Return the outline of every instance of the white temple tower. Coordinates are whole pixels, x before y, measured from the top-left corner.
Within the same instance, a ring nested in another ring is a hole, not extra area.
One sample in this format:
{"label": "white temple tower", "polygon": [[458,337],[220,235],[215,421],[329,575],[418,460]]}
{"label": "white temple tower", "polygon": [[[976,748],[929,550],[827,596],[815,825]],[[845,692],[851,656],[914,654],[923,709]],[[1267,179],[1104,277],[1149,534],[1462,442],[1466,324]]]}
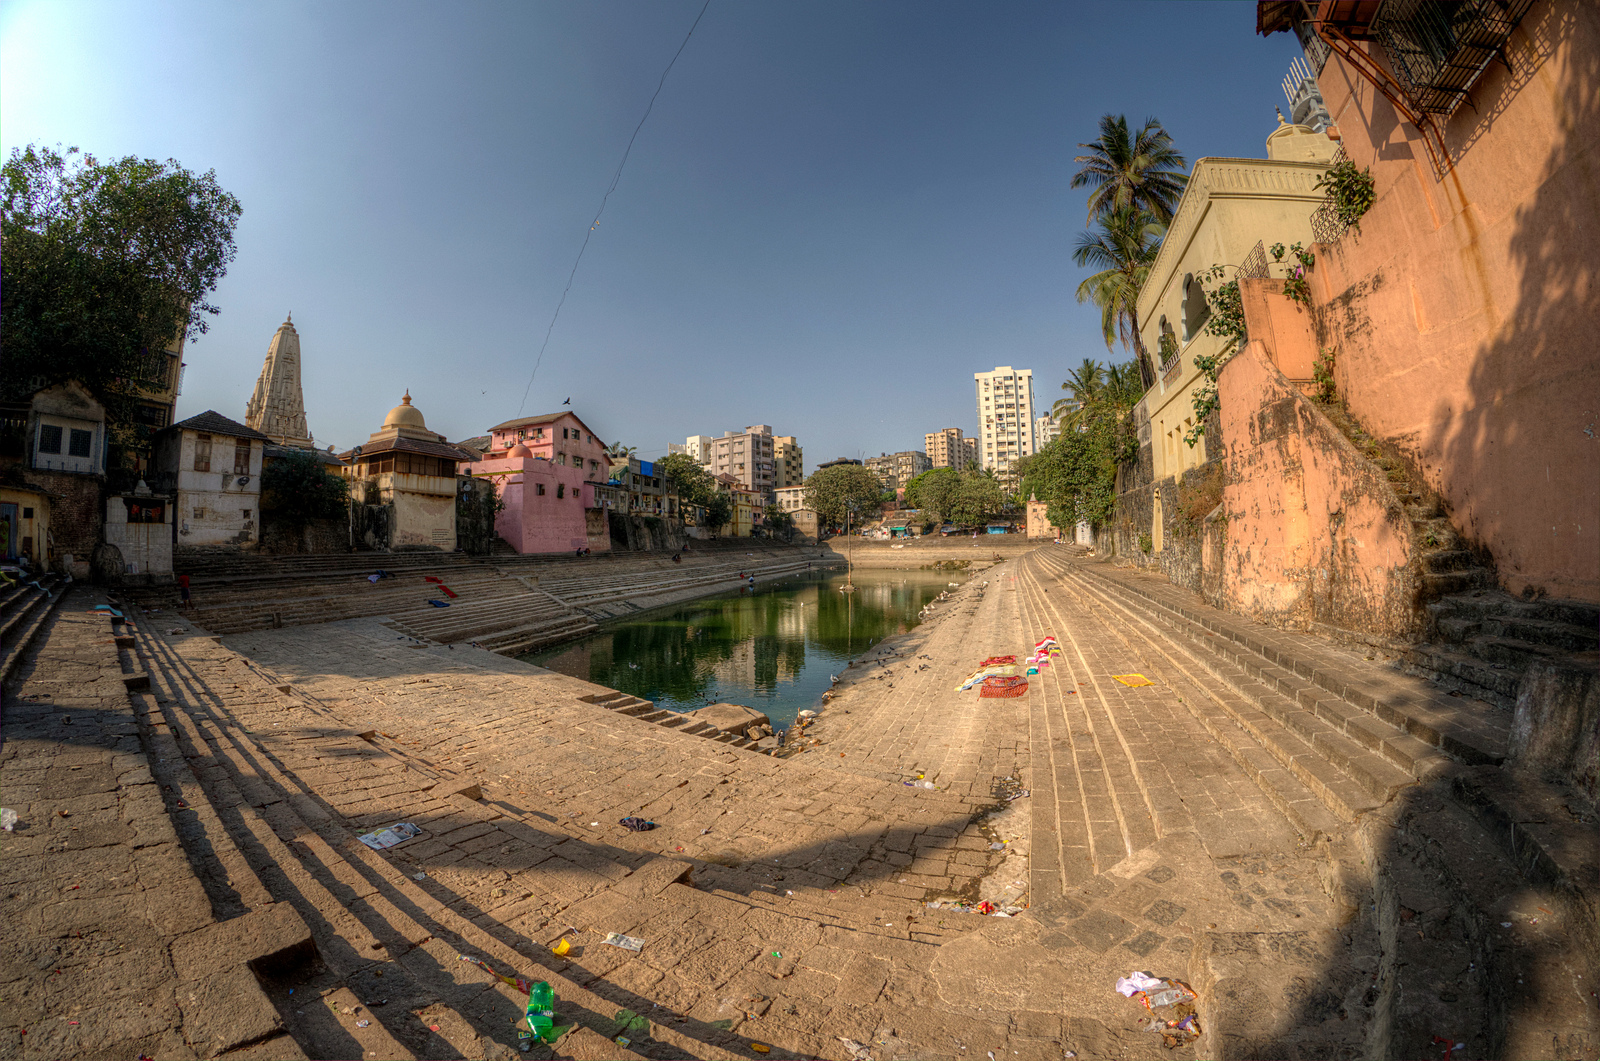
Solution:
{"label": "white temple tower", "polygon": [[272,338],[262,370],[246,410],[246,425],[270,437],[277,444],[303,448],[315,448],[308,429],[304,410],[299,339],[290,315]]}

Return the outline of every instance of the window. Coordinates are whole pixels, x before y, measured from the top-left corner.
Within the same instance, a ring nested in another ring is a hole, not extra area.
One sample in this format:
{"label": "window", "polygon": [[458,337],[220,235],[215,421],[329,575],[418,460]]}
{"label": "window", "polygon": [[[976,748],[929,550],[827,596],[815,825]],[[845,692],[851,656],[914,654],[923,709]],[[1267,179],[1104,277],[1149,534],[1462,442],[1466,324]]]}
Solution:
{"label": "window", "polygon": [[1184,341],[1193,341],[1211,315],[1202,285],[1190,274],[1185,276],[1183,284]]}
{"label": "window", "polygon": [[251,509],[246,508],[241,510],[241,514],[243,519],[248,520],[251,518]]}
{"label": "window", "polygon": [[205,510],[202,506],[196,506],[193,510],[193,518],[196,520],[200,520],[204,518]]}
{"label": "window", "polygon": [[536,494],[540,496],[544,495],[546,492],[545,484],[540,483],[536,485]]}
{"label": "window", "polygon": [[91,450],[92,434],[89,430],[71,429],[69,439],[69,456],[88,458]]}
{"label": "window", "polygon": [[251,444],[249,440],[236,441],[234,460],[234,474],[239,475],[246,475],[250,474],[251,458]]}
{"label": "window", "polygon": [[58,455],[62,452],[63,430],[60,426],[41,424],[39,433],[38,452]]}
{"label": "window", "polygon": [[[210,434],[198,434],[196,438],[193,469],[198,472],[210,472],[211,446],[212,440]],[[196,518],[200,518],[197,514]]]}
{"label": "window", "polygon": [[557,498],[564,498],[565,494],[565,484],[557,483],[557,492],[556,494]]}
{"label": "window", "polygon": [[34,518],[34,510],[30,507],[24,507],[22,511],[22,519],[30,519]]}

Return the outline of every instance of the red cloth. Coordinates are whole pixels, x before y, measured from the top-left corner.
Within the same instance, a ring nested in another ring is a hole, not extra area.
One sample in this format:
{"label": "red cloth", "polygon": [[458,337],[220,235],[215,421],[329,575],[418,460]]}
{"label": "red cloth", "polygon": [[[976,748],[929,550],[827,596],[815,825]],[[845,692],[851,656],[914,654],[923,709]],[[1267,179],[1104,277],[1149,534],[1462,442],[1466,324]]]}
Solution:
{"label": "red cloth", "polygon": [[1013,698],[1025,695],[1028,691],[1029,683],[1022,677],[1002,677],[998,676],[985,679],[980,689],[980,698]]}

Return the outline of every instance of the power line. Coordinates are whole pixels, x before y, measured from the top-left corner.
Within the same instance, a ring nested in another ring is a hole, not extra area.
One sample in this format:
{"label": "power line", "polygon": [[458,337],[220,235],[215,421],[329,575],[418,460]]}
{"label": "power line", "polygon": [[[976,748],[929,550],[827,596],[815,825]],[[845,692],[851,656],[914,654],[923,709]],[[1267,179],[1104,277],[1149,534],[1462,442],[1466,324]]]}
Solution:
{"label": "power line", "polygon": [[709,6],[710,0],[706,0],[701,11],[690,28],[679,48],[667,65],[649,102],[644,113],[629,140],[612,180],[605,194],[577,255],[545,336],[517,415],[521,414],[562,308],[586,249],[610,197],[617,187],[634,143],[648,118],[670,72],[691,38]]}

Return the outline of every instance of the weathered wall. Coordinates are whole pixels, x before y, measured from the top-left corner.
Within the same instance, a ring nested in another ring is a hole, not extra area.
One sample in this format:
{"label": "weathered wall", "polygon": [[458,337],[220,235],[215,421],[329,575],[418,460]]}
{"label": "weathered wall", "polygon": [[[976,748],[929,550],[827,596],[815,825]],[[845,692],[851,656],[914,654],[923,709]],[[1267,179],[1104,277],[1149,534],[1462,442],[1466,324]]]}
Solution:
{"label": "weathered wall", "polygon": [[391,551],[454,551],[456,545],[455,500],[453,493],[447,496],[403,491],[396,489],[391,507],[394,512],[390,545]]}
{"label": "weathered wall", "polygon": [[312,520],[301,526],[278,520],[268,513],[264,519],[261,530],[260,551],[277,555],[296,555],[351,552],[349,520]]}
{"label": "weathered wall", "polygon": [[1365,460],[1335,426],[1272,365],[1260,342],[1252,342],[1221,369],[1219,390],[1227,525],[1221,577],[1223,606],[1266,621],[1303,628],[1314,622],[1385,636],[1408,636],[1418,629],[1417,589],[1408,516],[1380,469]]}
{"label": "weathered wall", "polygon": [[169,499],[163,506],[164,521],[159,523],[129,522],[128,504],[123,497],[107,498],[103,532],[106,545],[115,547],[120,555],[122,569],[109,580],[119,584],[167,583],[173,579],[173,505]]}
{"label": "weathered wall", "polygon": [[1318,303],[1319,345],[1338,347],[1337,385],[1351,412],[1369,431],[1396,444],[1412,463],[1416,480],[1441,495],[1457,528],[1492,552],[1500,579],[1512,593],[1536,586],[1555,596],[1600,601],[1600,398],[1600,344],[1594,337],[1600,317],[1600,136],[1600,5],[1569,0],[1535,3],[1508,43],[1507,65],[1492,63],[1442,131],[1453,164],[1436,176],[1416,130],[1338,58],[1329,61],[1318,82],[1352,161],[1372,170],[1378,199],[1359,225],[1333,246],[1320,245],[1311,284]]}
{"label": "weathered wall", "polygon": [[1312,383],[1317,349],[1313,314],[1304,306],[1284,295],[1285,281],[1277,279],[1247,278],[1239,281],[1242,307],[1248,326],[1250,339],[1263,342],[1268,356],[1283,375],[1294,383],[1308,385]]}
{"label": "weathered wall", "polygon": [[50,533],[54,541],[55,555],[72,554],[77,562],[88,562],[97,543],[101,540],[104,508],[102,478],[98,476],[31,470],[26,474],[30,483],[52,494]]}

